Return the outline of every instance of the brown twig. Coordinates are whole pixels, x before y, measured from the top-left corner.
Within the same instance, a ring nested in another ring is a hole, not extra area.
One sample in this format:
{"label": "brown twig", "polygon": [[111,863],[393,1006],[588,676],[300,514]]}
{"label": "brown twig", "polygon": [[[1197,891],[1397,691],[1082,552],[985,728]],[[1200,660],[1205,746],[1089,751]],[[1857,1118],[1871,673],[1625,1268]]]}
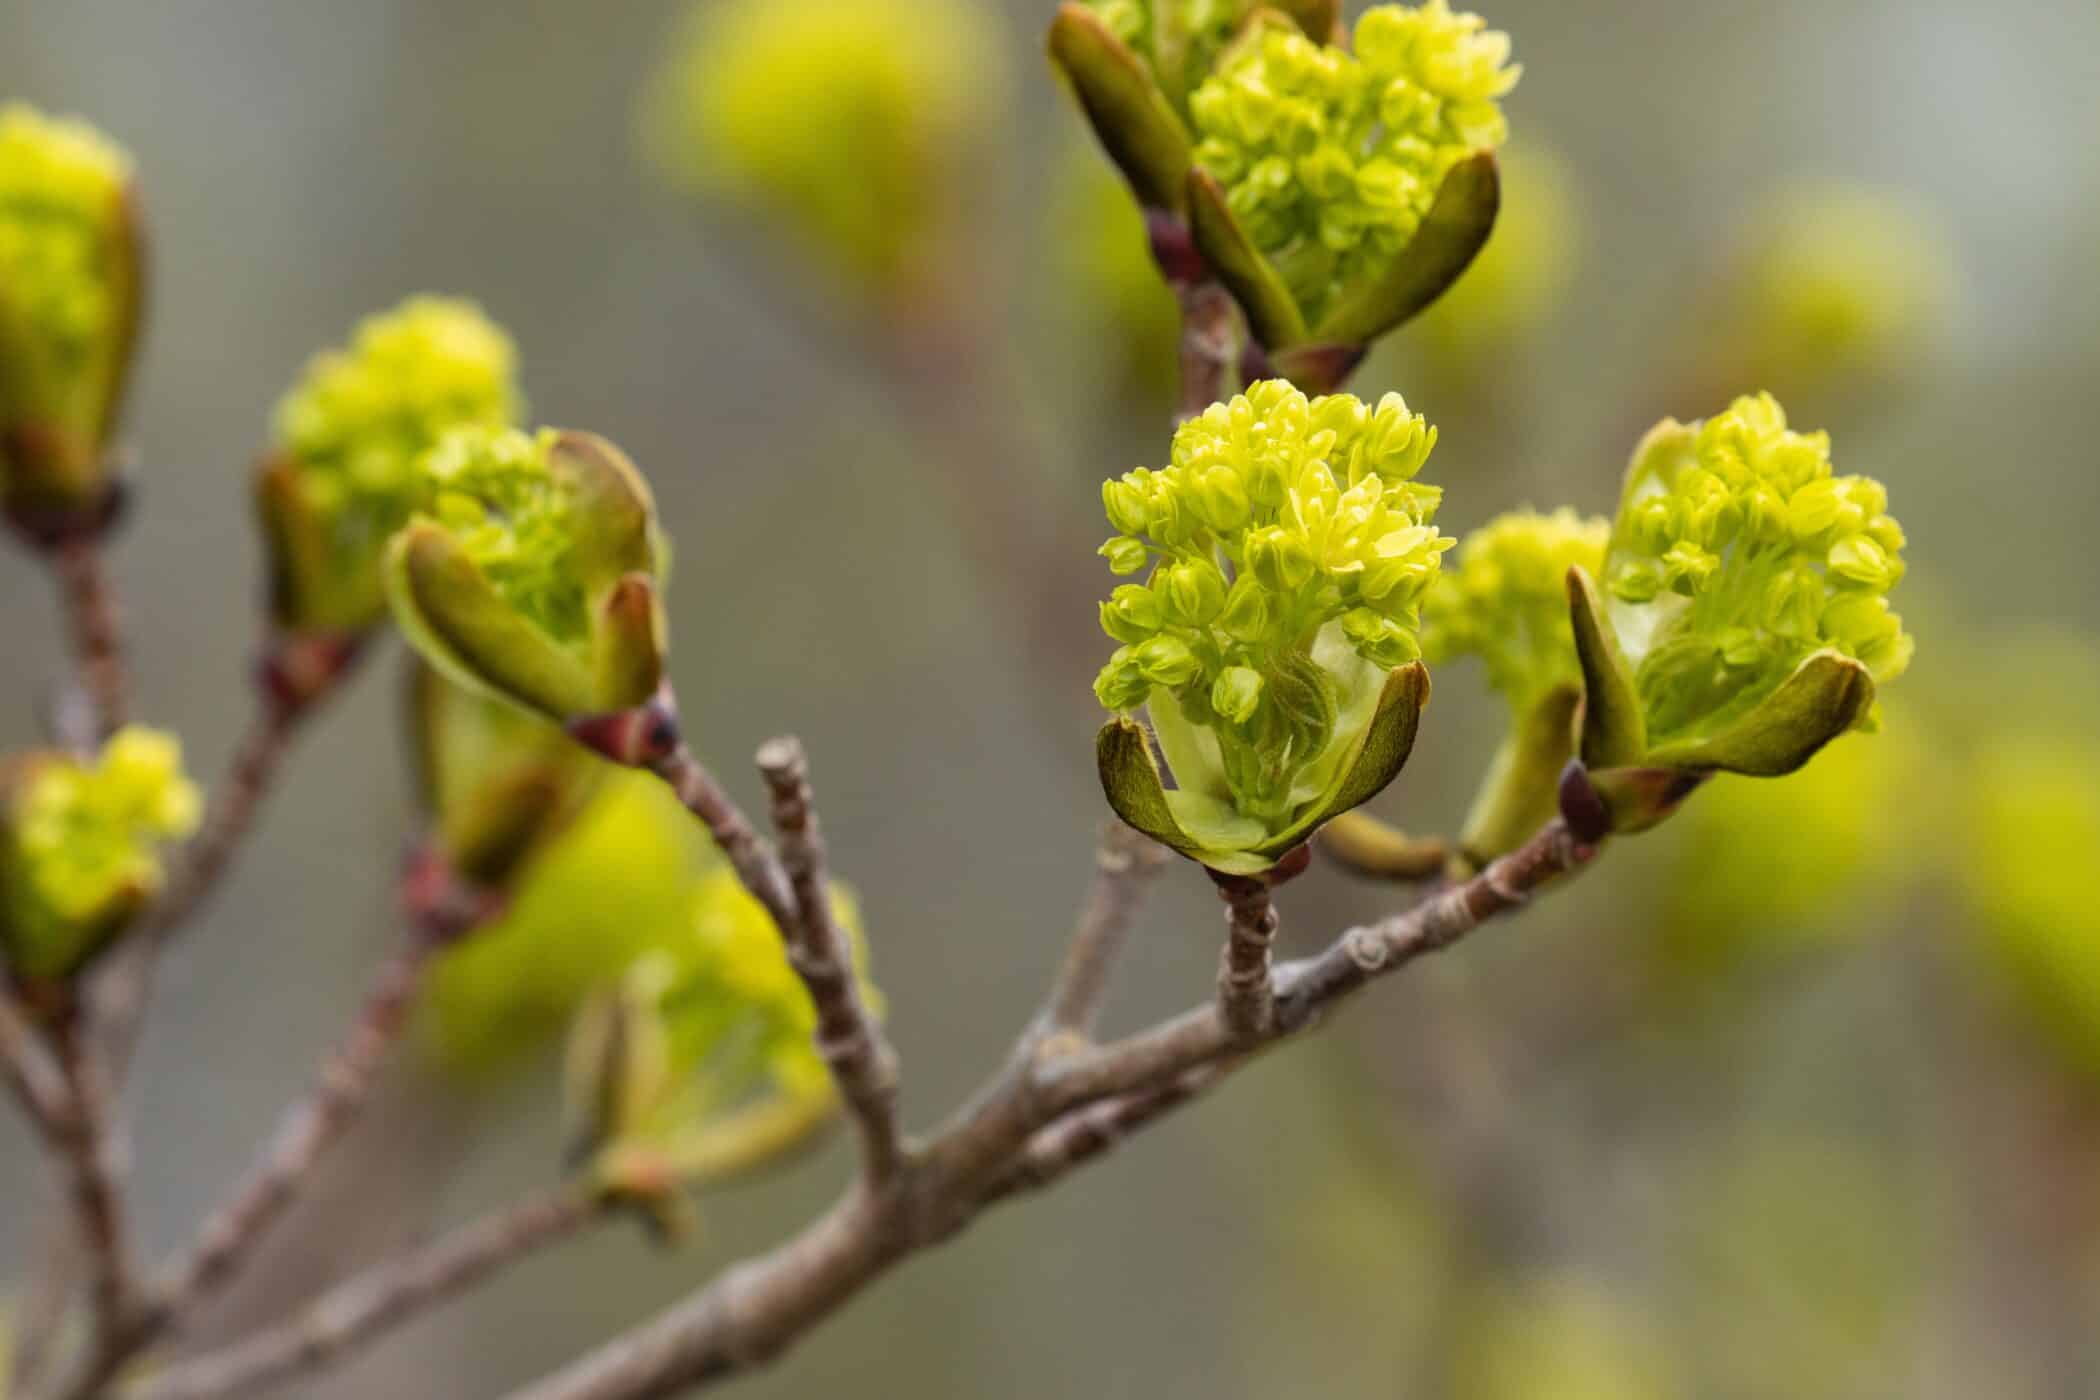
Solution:
{"label": "brown twig", "polygon": [[61,1131],[73,1112],[73,1096],[64,1074],[38,1036],[12,990],[0,989],[0,1068],[25,1113],[47,1138]]}
{"label": "brown twig", "polygon": [[122,645],[120,608],[106,565],[100,528],[66,531],[51,548],[52,567],[63,599],[72,646],[82,685],[94,705],[99,733],[107,735],[128,721],[129,687]]}
{"label": "brown twig", "polygon": [[790,962],[808,990],[817,1012],[816,1040],[860,1136],[864,1166],[872,1179],[883,1180],[895,1171],[905,1152],[897,1121],[899,1063],[858,986],[850,940],[835,918],[826,871],[826,851],[809,781],[806,755],[798,739],[785,736],[768,741],[758,750],[757,763],[771,792],[773,819],[799,916],[781,927]]}
{"label": "brown twig", "polygon": [[443,930],[433,921],[416,917],[405,940],[379,971],[348,1036],[327,1058],[310,1093],[285,1113],[272,1137],[230,1195],[207,1218],[189,1247],[169,1265],[143,1306],[99,1340],[76,1377],[58,1391],[65,1400],[84,1400],[99,1393],[133,1357],[163,1336],[237,1272],[297,1196],[328,1149],[351,1127],[367,1102],[380,1067],[401,1035],[431,956],[444,943]]}
{"label": "brown twig", "polygon": [[403,1257],[380,1264],[332,1288],[288,1320],[219,1350],[174,1365],[124,1390],[125,1400],[224,1400],[319,1369],[435,1305],[463,1293],[499,1271],[610,1216],[608,1198],[597,1188],[581,1182],[562,1185],[529,1197],[453,1231]]}
{"label": "brown twig", "polygon": [[154,1309],[163,1325],[184,1313],[230,1278],[300,1191],[325,1153],[354,1123],[368,1099],[382,1065],[399,1039],[439,940],[419,924],[381,967],[347,1038],[328,1056],[309,1095],[286,1112],[269,1142],[228,1198],[207,1218],[189,1249],[169,1267],[154,1299]]}
{"label": "brown twig", "polygon": [[125,1219],[121,1169],[108,1128],[105,1082],[90,1050],[88,1029],[73,1007],[66,1009],[55,1021],[51,1034],[59,1070],[69,1094],[69,1111],[62,1115],[54,1141],[66,1165],[71,1194],[88,1260],[98,1349],[124,1333],[133,1303],[135,1277]]}
{"label": "brown twig", "polygon": [[1044,1009],[1043,1019],[1053,1031],[1090,1035],[1105,996],[1109,972],[1121,950],[1147,887],[1168,858],[1167,850],[1118,820],[1104,826],[1096,852],[1096,873],[1063,964]]}
{"label": "brown twig", "polygon": [[1274,1011],[1270,953],[1279,925],[1268,884],[1260,878],[1212,875],[1226,907],[1227,938],[1221,954],[1217,983],[1217,1005],[1221,1020],[1233,1035],[1252,1040],[1266,1030]]}
{"label": "brown twig", "polygon": [[1071,1171],[1102,1156],[1157,1119],[1190,1102],[1223,1078],[1242,1061],[1224,1060],[1189,1071],[1162,1086],[1095,1102],[1069,1113],[1034,1133],[1009,1170],[997,1180],[984,1198],[987,1205],[1050,1186]]}
{"label": "brown twig", "polygon": [[657,1400],[762,1364],[788,1346],[898,1260],[954,1233],[987,1205],[1025,1187],[1031,1170],[1045,1178],[1098,1155],[1111,1143],[1181,1102],[1252,1051],[1299,1034],[1349,994],[1524,903],[1531,892],[1590,862],[1597,848],[1575,838],[1557,818],[1527,844],[1473,878],[1386,920],[1350,930],[1319,955],[1277,969],[1275,1015],[1252,1042],[1230,1030],[1214,1002],[1109,1046],[1044,1057],[1040,1035],[1026,1037],[1004,1074],[886,1185],[857,1181],[831,1209],[778,1249],[733,1266],[700,1292],[542,1381],[516,1392],[511,1400]]}
{"label": "brown twig", "polygon": [[790,878],[779,857],[759,835],[746,816],[697,757],[681,741],[664,756],[649,762],[647,767],[670,786],[682,804],[701,821],[742,882],[784,932],[796,925],[799,910]]}

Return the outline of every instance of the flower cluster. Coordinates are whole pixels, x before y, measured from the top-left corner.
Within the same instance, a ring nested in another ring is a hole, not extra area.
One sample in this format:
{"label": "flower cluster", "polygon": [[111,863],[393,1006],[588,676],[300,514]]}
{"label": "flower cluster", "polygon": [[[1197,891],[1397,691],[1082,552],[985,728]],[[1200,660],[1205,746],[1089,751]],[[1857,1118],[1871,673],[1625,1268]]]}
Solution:
{"label": "flower cluster", "polygon": [[1730,293],[1731,353],[1759,375],[1795,385],[1894,368],[1929,343],[1949,303],[1957,275],[1945,230],[1900,198],[1874,188],[1841,184],[1813,184],[1782,190],[1769,197],[1755,219]]}
{"label": "flower cluster", "polygon": [[1144,703],[1183,790],[1201,791],[1206,769],[1222,781],[1216,795],[1240,815],[1274,831],[1328,785],[1347,739],[1366,722],[1387,672],[1418,658],[1419,607],[1452,543],[1432,525],[1441,492],[1414,479],[1434,446],[1436,433],[1394,393],[1372,407],[1347,394],[1310,399],[1284,381],[1264,381],[1182,425],[1175,435],[1169,468],[1134,471],[1104,485],[1104,504],[1117,533],[1100,551],[1119,575],[1147,574],[1146,582],[1121,585],[1101,607],[1101,626],[1122,645],[1103,668],[1094,687],[1103,707],[1124,712]]}
{"label": "flower cluster", "polygon": [[588,631],[582,578],[574,557],[578,542],[571,497],[551,468],[549,453],[556,435],[546,429],[538,432],[465,430],[446,435],[423,461],[423,472],[432,493],[428,514],[450,532],[502,599],[549,637],[568,644],[580,641]]}
{"label": "flower cluster", "polygon": [[[769,1101],[830,1104],[830,1079],[814,1037],[816,1013],[805,986],[790,966],[781,933],[728,867],[717,864],[697,878],[680,931],[650,948],[581,1012],[570,1040],[571,1108],[595,1147],[673,1149],[679,1140]],[[848,889],[832,887],[834,913],[851,940],[864,995],[880,1002],[865,976],[864,944],[856,901]]]}
{"label": "flower cluster", "polygon": [[20,103],[0,107],[0,428],[63,441],[70,474],[92,471],[92,454],[107,431],[125,369],[136,308],[136,254],[128,206],[132,172],[129,157],[95,130],[79,122],[49,118]]}
{"label": "flower cluster", "polygon": [[1425,606],[1422,642],[1426,658],[1434,665],[1469,654],[1482,657],[1492,686],[1519,715],[1554,685],[1580,681],[1568,610],[1566,580],[1570,566],[1600,571],[1611,531],[1610,522],[1562,508],[1550,514],[1522,511],[1505,514],[1467,535],[1456,551],[1453,566],[1443,570]]}
{"label": "flower cluster", "polygon": [[447,677],[564,722],[597,712],[627,709],[645,702],[657,689],[666,642],[658,588],[666,554],[645,480],[616,447],[595,435],[548,429],[536,433],[473,427],[454,429],[419,463],[427,504],[389,545],[386,582],[395,617],[412,643]]}
{"label": "flower cluster", "polygon": [[1862,664],[1877,684],[1893,679],[1907,667],[1914,646],[1885,597],[1903,574],[1903,532],[1887,511],[1887,490],[1871,477],[1833,475],[1827,434],[1792,431],[1778,402],[1765,395],[1737,399],[1725,412],[1692,427],[1666,421],[1642,445],[1629,472],[1603,575],[1614,630],[1633,671],[1651,745],[1715,733],[1747,714],[1813,653],[1830,648]]}
{"label": "flower cluster", "polygon": [[516,423],[522,411],[513,343],[475,304],[461,299],[421,296],[360,322],[348,346],[317,355],[276,408],[276,450],[263,481],[264,517],[271,530],[279,577],[279,609],[294,625],[354,627],[369,624],[382,609],[377,561],[386,540],[422,501],[421,459],[453,427],[500,428]]}
{"label": "flower cluster", "polygon": [[751,207],[780,222],[854,284],[889,292],[911,276],[948,209],[966,153],[981,149],[1001,88],[997,45],[975,5],[962,0],[805,0],[786,6],[767,0],[705,0],[659,82],[654,136],[666,167],[702,192]]}
{"label": "flower cluster", "polygon": [[1229,207],[1253,243],[1276,269],[1311,325],[1350,290],[1376,278],[1402,252],[1434,202],[1449,170],[1469,154],[1499,146],[1508,130],[1497,100],[1513,88],[1521,70],[1507,65],[1509,36],[1486,28],[1478,15],[1451,12],[1445,0],[1426,0],[1418,9],[1384,4],[1367,11],[1356,25],[1353,52],[1316,42],[1283,26],[1264,26],[1223,55],[1216,71],[1189,99],[1197,165],[1224,185]]}
{"label": "flower cluster", "polygon": [[200,817],[200,793],[183,774],[179,744],[171,735],[130,726],[111,737],[92,764],[59,754],[29,756],[8,785],[4,833],[0,833],[0,932],[4,932],[9,965],[18,976],[48,979],[67,975],[111,937],[159,891],[164,877],[158,845],[190,834]]}
{"label": "flower cluster", "polygon": [[1113,35],[1145,60],[1159,86],[1178,109],[1185,111],[1190,94],[1212,70],[1222,52],[1258,4],[1256,0],[1088,0],[1088,8],[1096,12]]}

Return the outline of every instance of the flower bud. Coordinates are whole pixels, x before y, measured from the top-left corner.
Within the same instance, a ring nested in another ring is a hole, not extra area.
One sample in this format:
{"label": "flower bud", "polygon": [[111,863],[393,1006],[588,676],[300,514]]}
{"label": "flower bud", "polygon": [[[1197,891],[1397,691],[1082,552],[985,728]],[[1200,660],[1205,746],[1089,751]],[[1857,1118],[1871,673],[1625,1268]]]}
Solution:
{"label": "flower bud", "polygon": [[1198,627],[1207,625],[1218,617],[1224,606],[1227,586],[1223,574],[1211,560],[1191,559],[1167,568],[1162,579],[1166,615],[1169,621],[1180,626]]}
{"label": "flower bud", "polygon": [[511,339],[471,302],[420,295],[359,323],[348,346],[318,354],[276,407],[276,444],[259,471],[255,495],[270,554],[272,610],[279,625],[293,632],[364,630],[380,619],[385,607],[380,561],[386,541],[424,501],[429,485],[419,472],[420,461],[451,428],[472,426],[496,430],[514,425],[522,411]]}
{"label": "flower bud", "polygon": [[1388,670],[1419,659],[1421,651],[1415,635],[1396,622],[1369,608],[1357,608],[1344,615],[1341,622],[1344,635],[1363,658]]}
{"label": "flower bud", "polygon": [[191,834],[199,821],[201,802],[197,788],[183,775],[179,742],[165,733],[132,725],[113,734],[92,763],[58,753],[33,753],[13,759],[0,776],[0,947],[14,976],[36,982],[68,979],[128,927],[159,893],[165,879],[159,845]]}
{"label": "flower bud", "polygon": [[1128,536],[1116,536],[1102,545],[1098,553],[1107,560],[1113,573],[1125,576],[1141,572],[1150,561],[1150,552],[1142,541]]}
{"label": "flower bud", "polygon": [[94,508],[109,488],[108,451],[128,378],[141,310],[142,255],[130,157],[83,123],[46,117],[24,104],[0,105],[0,502],[17,512],[77,512]]}
{"label": "flower bud", "polygon": [[[1160,781],[1143,738],[1127,721],[1111,725],[1100,738],[1104,780],[1119,813],[1167,843],[1221,870],[1259,871],[1329,818],[1382,786],[1404,759],[1427,679],[1417,666],[1414,604],[1450,543],[1431,526],[1437,495],[1412,479],[1433,438],[1395,395],[1375,413],[1345,396],[1313,401],[1286,383],[1266,380],[1184,424],[1176,434],[1168,469],[1123,478],[1144,493],[1152,526],[1143,542],[1162,557],[1150,590],[1124,584],[1103,607],[1104,627],[1125,645],[1103,667],[1095,691],[1105,707],[1123,713],[1143,702],[1178,789],[1154,800],[1149,790]],[[1230,513],[1202,501],[1223,482],[1235,489]],[[1207,520],[1202,529],[1162,533],[1162,521]],[[1388,592],[1378,600],[1367,595],[1375,571]],[[1358,757],[1368,754],[1376,773],[1355,773]]]}
{"label": "flower bud", "polygon": [[646,482],[615,446],[590,434],[545,430],[533,435],[464,427],[449,434],[421,461],[430,505],[395,536],[388,550],[386,584],[395,619],[426,660],[450,679],[563,722],[639,706],[657,691],[666,644],[659,596],[666,555]]}
{"label": "flower bud", "polygon": [[1222,671],[1213,685],[1210,698],[1213,711],[1221,718],[1236,724],[1243,724],[1253,718],[1260,706],[1264,685],[1261,674],[1247,666],[1232,666]]}
{"label": "flower bud", "polygon": [[1166,622],[1159,596],[1151,589],[1141,585],[1120,585],[1112,593],[1110,599],[1099,606],[1102,629],[1114,640],[1131,644],[1141,643],[1156,634]]}
{"label": "flower bud", "polygon": [[[1191,221],[1200,249],[1246,308],[1260,341],[1274,352],[1298,341],[1361,346],[1436,299],[1485,243],[1497,200],[1491,153],[1507,136],[1498,101],[1514,86],[1520,70],[1505,66],[1510,42],[1475,15],[1454,13],[1443,0],[1427,0],[1419,6],[1376,5],[1359,18],[1351,50],[1283,24],[1253,25],[1222,57],[1188,101],[1196,177],[1191,182]],[[1455,171],[1450,203],[1432,220]]]}
{"label": "flower bud", "polygon": [[1126,478],[1108,480],[1103,487],[1103,502],[1105,512],[1111,525],[1124,535],[1134,536],[1143,534],[1149,526],[1149,512],[1145,493],[1138,484]]}
{"label": "flower bud", "polygon": [[698,0],[651,91],[644,130],[659,168],[680,184],[767,220],[848,291],[875,303],[893,303],[934,276],[938,259],[958,236],[968,181],[988,152],[1006,94],[998,35],[966,0]]}
{"label": "flower bud", "polygon": [[1186,643],[1176,637],[1161,634],[1150,639],[1135,647],[1134,658],[1145,677],[1154,685],[1175,689],[1186,686],[1202,672],[1202,663]]}
{"label": "flower bud", "polygon": [[1791,772],[1844,730],[1869,723],[1876,686],[1898,676],[1910,660],[1910,642],[1882,595],[1901,577],[1901,529],[1885,514],[1886,490],[1868,478],[1832,476],[1827,435],[1793,432],[1775,399],[1743,397],[1703,425],[1663,423],[1637,449],[1604,567],[1604,587],[1612,599],[1608,619],[1584,569],[1571,570],[1571,602],[1586,688],[1583,758],[1593,765],[1701,773],[1724,770],[1768,777]]}

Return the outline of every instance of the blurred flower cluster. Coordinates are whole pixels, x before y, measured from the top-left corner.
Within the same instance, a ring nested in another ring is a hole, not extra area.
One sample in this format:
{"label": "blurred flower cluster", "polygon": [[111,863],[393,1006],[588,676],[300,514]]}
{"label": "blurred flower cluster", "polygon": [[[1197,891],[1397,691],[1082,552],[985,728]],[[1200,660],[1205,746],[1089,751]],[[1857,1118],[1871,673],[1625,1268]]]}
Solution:
{"label": "blurred flower cluster", "polygon": [[0,936],[10,973],[32,983],[66,978],[130,924],[160,891],[164,876],[160,846],[191,834],[200,818],[200,795],[182,771],[180,746],[172,735],[134,726],[114,734],[91,761],[60,753],[35,752],[12,759],[0,785]]}
{"label": "blurred flower cluster", "polygon": [[48,117],[23,104],[0,105],[0,492],[12,509],[90,507],[108,477],[103,455],[120,404],[139,313],[140,249],[132,202],[130,157],[93,128],[76,121]]}
{"label": "blurred flower cluster", "polygon": [[802,0],[787,6],[768,0],[705,0],[696,6],[656,81],[645,115],[645,133],[660,168],[683,185],[770,218],[843,286],[881,302],[921,287],[951,241],[969,170],[982,158],[1005,97],[999,47],[978,6],[966,0]]}
{"label": "blurred flower cluster", "polygon": [[378,560],[386,542],[425,498],[419,460],[453,427],[501,428],[519,422],[523,409],[511,339],[471,301],[420,295],[358,324],[347,347],[321,352],[276,406],[276,446],[259,472],[256,500],[272,546],[274,607],[280,622],[295,631],[368,628],[384,610]]}

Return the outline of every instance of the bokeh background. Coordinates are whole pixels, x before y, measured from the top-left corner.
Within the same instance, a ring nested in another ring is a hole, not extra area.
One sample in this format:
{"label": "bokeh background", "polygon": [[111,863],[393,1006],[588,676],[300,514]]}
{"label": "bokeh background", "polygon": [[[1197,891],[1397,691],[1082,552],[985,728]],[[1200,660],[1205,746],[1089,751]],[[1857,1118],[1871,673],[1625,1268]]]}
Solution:
{"label": "bokeh background", "polygon": [[[1413,327],[1365,368],[1359,390],[1400,389],[1443,430],[1431,468],[1455,531],[1521,502],[1605,510],[1638,429],[1769,381],[1801,425],[1830,427],[1840,468],[1882,477],[1912,538],[1913,574],[1896,596],[1921,646],[1879,738],[1847,740],[1792,783],[1712,792],[1558,898],[1362,1000],[1337,1024],[1048,1196],[996,1213],[860,1299],[744,1393],[1048,1397],[2076,1397],[2100,1393],[2100,924],[2089,876],[2100,831],[2098,396],[2100,8],[2054,0],[1782,0],[1746,6],[1503,0],[1488,11],[1527,69],[1513,98],[1507,285],[1474,288],[1477,313]],[[954,62],[973,114],[933,289],[874,305],[763,211],[692,191],[642,114],[688,20],[662,0],[362,0],[357,4],[0,0],[0,93],[91,118],[136,153],[154,242],[153,308],[130,422],[139,508],[115,556],[146,718],[179,731],[201,776],[218,772],[244,716],[261,565],[244,485],[275,399],[305,359],[365,313],[423,289],[475,296],[518,337],[535,417],[610,433],[651,473],[677,544],[674,670],[698,745],[746,799],[757,741],[793,729],[810,745],[837,866],[860,890],[916,1123],[930,1125],[998,1061],[1059,957],[1103,813],[1090,758],[1099,479],[1164,455],[1171,390],[1157,300],[1103,167],[1039,57],[1049,0],[1002,0]],[[391,940],[394,864],[414,825],[390,654],[308,735],[230,885],[165,977],[129,1102],[141,1228],[155,1249],[175,1244],[299,1088]],[[229,1336],[364,1260],[552,1177],[558,1166],[557,1029],[454,990],[380,1106],[203,1338]],[[698,1238],[670,1251],[619,1225],[545,1256],[297,1395],[499,1395],[799,1224],[838,1184],[847,1156],[838,1141],[759,1182],[704,1200]],[[1174,869],[1139,929],[1110,1012],[1125,1027],[1204,994],[1215,957],[1216,901],[1190,869]],[[1384,814],[1428,829],[1456,822],[1500,718],[1475,674],[1455,668]],[[45,579],[13,551],[0,554],[1,744],[30,745],[62,657]],[[1304,947],[1405,897],[1325,872],[1288,891],[1285,938]],[[29,1135],[0,1125],[0,1246],[25,1258],[49,1203]],[[1825,226],[1776,274],[1756,261],[1808,189],[1836,183],[1894,214]],[[1806,285],[1840,308],[1792,338],[1777,310]],[[590,893],[563,957],[590,950]]]}

